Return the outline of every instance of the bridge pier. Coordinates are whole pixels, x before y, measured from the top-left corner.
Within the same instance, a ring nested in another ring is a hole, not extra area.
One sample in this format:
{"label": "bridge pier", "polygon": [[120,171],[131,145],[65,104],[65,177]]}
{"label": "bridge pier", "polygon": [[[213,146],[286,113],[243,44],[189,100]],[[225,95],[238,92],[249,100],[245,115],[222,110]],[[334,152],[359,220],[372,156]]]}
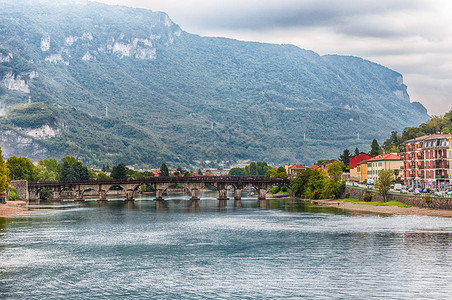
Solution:
{"label": "bridge pier", "polygon": [[266,200],[266,195],[268,191],[268,189],[264,188],[259,188],[258,191],[258,200]]}
{"label": "bridge pier", "polygon": [[234,207],[237,208],[241,208],[243,207],[241,199],[235,199],[234,202]]}
{"label": "bridge pier", "polygon": [[61,201],[60,196],[60,192],[56,190],[54,190],[53,193],[53,198],[52,196],[53,201],[58,202],[56,201]]}
{"label": "bridge pier", "polygon": [[156,188],[156,198],[153,200],[158,201],[162,201],[164,200],[162,196],[163,196],[164,189],[158,188]]}
{"label": "bridge pier", "polygon": [[126,190],[126,197],[125,201],[131,202],[135,200],[133,197],[134,193],[134,191],[132,190]]}
{"label": "bridge pier", "polygon": [[99,192],[99,196],[98,201],[107,201],[106,192],[105,190],[100,190]]}
{"label": "bridge pier", "polygon": [[236,188],[234,191],[234,200],[242,201],[241,200],[242,189]]}
{"label": "bridge pier", "polygon": [[77,190],[75,194],[75,202],[83,202],[85,201],[83,193],[83,191],[79,190]]}

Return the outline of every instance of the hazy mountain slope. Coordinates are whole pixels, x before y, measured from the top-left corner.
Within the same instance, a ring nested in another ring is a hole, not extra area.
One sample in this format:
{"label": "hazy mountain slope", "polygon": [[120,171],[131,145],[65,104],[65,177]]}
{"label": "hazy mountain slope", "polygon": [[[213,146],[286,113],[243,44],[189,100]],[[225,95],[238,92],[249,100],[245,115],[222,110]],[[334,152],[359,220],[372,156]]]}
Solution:
{"label": "hazy mountain slope", "polygon": [[[0,100],[7,107],[26,102],[29,94],[34,101],[63,104],[105,120],[117,118],[154,141],[133,156],[138,165],[155,165],[164,160],[192,162],[205,159],[216,160],[247,158],[262,159],[277,163],[293,161],[309,162],[321,157],[336,156],[345,147],[366,147],[374,137],[382,139],[391,131],[419,124],[428,118],[425,109],[418,103],[411,103],[400,74],[382,66],[356,57],[324,56],[289,45],[277,45],[237,41],[230,39],[201,37],[184,32],[163,13],[157,13],[146,10],[104,5],[95,3],[66,5],[54,5],[30,2],[26,5],[4,0],[0,18]],[[98,164],[112,161],[108,155],[99,153],[92,162]],[[160,146],[165,145],[167,156],[155,155],[151,157],[146,153],[157,153]],[[87,159],[93,145],[86,145],[80,155]],[[104,135],[105,128],[95,127],[92,134]],[[130,138],[140,145],[143,141],[141,136]],[[110,114],[105,118],[106,105]],[[64,147],[52,151],[65,151]]]}

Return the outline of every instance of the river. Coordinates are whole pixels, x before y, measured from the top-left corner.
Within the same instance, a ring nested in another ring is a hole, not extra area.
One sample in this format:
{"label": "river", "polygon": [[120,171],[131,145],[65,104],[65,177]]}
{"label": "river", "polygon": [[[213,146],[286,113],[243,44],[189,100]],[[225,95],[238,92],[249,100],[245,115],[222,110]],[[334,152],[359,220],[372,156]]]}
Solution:
{"label": "river", "polygon": [[157,205],[149,196],[126,205],[123,201],[111,201],[101,206],[95,201],[87,201],[79,206],[69,201],[58,205],[42,204],[36,214],[0,220],[0,299],[138,299],[143,298],[166,299],[439,299],[452,299],[452,218],[421,216],[398,216],[350,213],[339,209],[322,207],[280,199],[259,204],[256,199],[244,198],[240,207],[235,207],[232,199],[222,208],[212,194],[204,194],[198,206],[187,200],[188,196],[167,196],[166,202]]}

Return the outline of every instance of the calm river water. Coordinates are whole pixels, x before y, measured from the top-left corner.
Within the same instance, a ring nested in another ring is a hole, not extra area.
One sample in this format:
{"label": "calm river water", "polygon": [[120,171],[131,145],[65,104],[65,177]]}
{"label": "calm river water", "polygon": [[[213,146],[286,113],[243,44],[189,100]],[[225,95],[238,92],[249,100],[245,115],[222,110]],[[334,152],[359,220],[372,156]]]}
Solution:
{"label": "calm river water", "polygon": [[46,208],[33,215],[0,220],[0,298],[5,299],[133,299],[144,298],[167,299],[446,299],[452,299],[452,219],[422,216],[386,216],[370,214],[355,215],[333,208],[322,208],[302,203],[293,203],[288,200],[269,200],[259,207],[256,199],[244,199],[241,207],[235,208],[233,199],[224,207],[219,207],[214,195],[205,195],[197,207],[184,196],[169,196],[163,205],[158,205],[148,197],[127,206],[123,201],[110,201],[100,208],[97,201],[90,201],[78,206],[69,201],[56,206],[40,205]]}

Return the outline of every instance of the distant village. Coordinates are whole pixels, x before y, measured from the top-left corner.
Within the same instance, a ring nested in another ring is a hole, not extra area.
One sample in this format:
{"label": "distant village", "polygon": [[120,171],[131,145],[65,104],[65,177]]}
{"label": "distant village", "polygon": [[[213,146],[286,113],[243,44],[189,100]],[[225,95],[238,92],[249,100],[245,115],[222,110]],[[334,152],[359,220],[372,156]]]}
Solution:
{"label": "distant village", "polygon": [[[375,156],[362,152],[351,157],[349,161],[349,170],[343,173],[343,178],[350,182],[373,184],[377,178],[379,173],[385,170],[394,170],[394,180],[399,183],[404,183],[407,187],[418,188],[427,188],[443,190],[451,187],[452,183],[452,134],[441,134],[426,135],[413,139],[404,142],[403,147],[404,151],[399,153],[382,154]],[[289,164],[284,167],[289,178],[295,178],[300,171],[307,169],[320,169],[326,172],[329,165],[336,160],[327,160],[317,165],[306,166],[302,164]],[[216,168],[207,168],[201,169],[196,173],[192,173],[192,176],[223,176],[228,175],[231,169],[236,167],[244,168],[250,161],[240,161],[236,164],[222,169]],[[160,168],[148,170],[156,176],[159,176]],[[169,170],[170,175],[177,174],[178,170]]]}

